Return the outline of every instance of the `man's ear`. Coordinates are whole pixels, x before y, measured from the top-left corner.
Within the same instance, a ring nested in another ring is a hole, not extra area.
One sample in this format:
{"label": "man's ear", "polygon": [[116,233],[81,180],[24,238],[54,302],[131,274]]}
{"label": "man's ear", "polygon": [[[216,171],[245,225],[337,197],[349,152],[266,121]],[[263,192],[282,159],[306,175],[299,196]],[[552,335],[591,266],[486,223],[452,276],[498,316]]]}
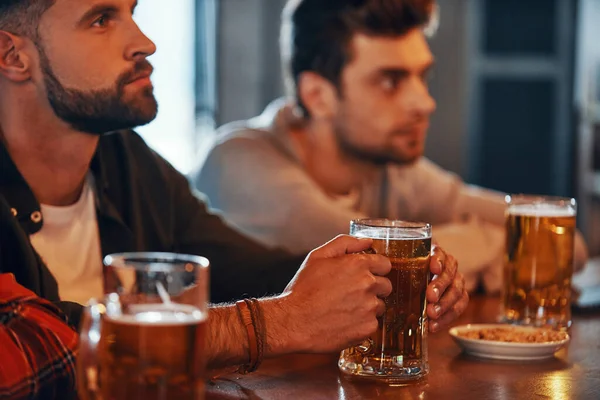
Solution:
{"label": "man's ear", "polygon": [[332,83],[317,73],[306,71],[299,76],[298,83],[298,95],[304,105],[308,111],[311,118],[327,118],[335,114],[338,104],[338,99],[337,90]]}
{"label": "man's ear", "polygon": [[31,59],[25,51],[26,41],[23,37],[18,36],[5,31],[0,30],[0,75],[14,82],[23,82],[29,80],[31,76],[30,67],[30,61]]}

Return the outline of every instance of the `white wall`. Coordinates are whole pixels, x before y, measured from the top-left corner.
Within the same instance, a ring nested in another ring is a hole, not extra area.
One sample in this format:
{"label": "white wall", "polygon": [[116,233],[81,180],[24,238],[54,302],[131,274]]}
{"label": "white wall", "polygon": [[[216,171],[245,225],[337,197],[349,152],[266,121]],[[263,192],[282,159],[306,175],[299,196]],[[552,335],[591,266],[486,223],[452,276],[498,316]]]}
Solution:
{"label": "white wall", "polygon": [[194,142],[195,127],[194,54],[195,35],[194,28],[194,0],[141,0],[135,14],[135,18],[143,31],[157,46],[157,52],[149,58],[155,68],[152,80],[155,88],[155,93],[159,106],[158,117],[148,125],[137,129],[147,142],[152,147],[182,172],[187,173],[193,165],[195,153]]}

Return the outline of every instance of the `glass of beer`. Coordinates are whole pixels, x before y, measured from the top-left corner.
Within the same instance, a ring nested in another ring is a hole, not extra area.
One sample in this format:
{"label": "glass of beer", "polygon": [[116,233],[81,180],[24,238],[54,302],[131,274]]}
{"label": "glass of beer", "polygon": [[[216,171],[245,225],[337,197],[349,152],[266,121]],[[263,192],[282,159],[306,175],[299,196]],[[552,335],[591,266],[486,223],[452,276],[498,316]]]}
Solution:
{"label": "glass of beer", "polygon": [[385,300],[386,311],[378,320],[379,324],[376,332],[360,345],[342,351],[338,363],[341,372],[351,377],[364,378],[387,383],[404,383],[424,377],[429,372],[427,346],[426,289],[430,280],[431,226],[428,224],[380,219],[351,220],[350,234],[357,237],[374,239],[370,253],[382,254],[390,259],[393,268],[387,277],[391,280],[393,291]]}
{"label": "glass of beer", "polygon": [[571,325],[571,314],[570,303],[574,256],[574,238],[576,226],[576,203],[574,199],[564,198],[518,195],[506,196],[506,246],[504,272],[502,320],[510,323],[566,329]]}
{"label": "glass of beer", "polygon": [[208,310],[208,260],[202,257],[168,253],[126,253],[106,256],[104,260],[104,299],[100,302],[91,300],[82,317],[77,368],[78,391],[80,399],[101,400],[141,400],[178,399],[195,400],[204,399],[205,385],[205,341]]}

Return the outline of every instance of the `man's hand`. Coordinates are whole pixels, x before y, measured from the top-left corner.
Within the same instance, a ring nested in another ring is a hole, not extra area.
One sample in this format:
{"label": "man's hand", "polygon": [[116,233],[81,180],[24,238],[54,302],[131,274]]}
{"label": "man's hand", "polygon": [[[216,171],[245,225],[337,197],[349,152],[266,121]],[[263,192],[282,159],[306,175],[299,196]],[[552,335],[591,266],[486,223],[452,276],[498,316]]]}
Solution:
{"label": "man's hand", "polygon": [[[385,276],[391,271],[391,264],[388,258],[380,255],[362,254],[353,254],[369,249],[372,243],[372,239],[362,239],[341,235],[311,252],[280,298],[280,310],[286,314],[284,321],[273,321],[273,324],[284,324],[285,333],[298,351],[313,352],[327,352],[336,351],[357,344],[376,331],[378,325],[377,316],[385,312],[385,305],[382,299],[389,295],[392,290],[391,282]],[[269,337],[268,341],[278,339]]]}
{"label": "man's hand", "polygon": [[430,269],[434,277],[432,281],[428,286],[426,296],[428,303],[427,310],[427,314],[430,319],[429,328],[429,332],[434,332],[439,331],[442,327],[447,325],[461,315],[468,305],[469,297],[465,287],[465,283],[464,276],[458,270],[458,263],[454,257],[446,253],[438,246],[434,245],[431,260]]}

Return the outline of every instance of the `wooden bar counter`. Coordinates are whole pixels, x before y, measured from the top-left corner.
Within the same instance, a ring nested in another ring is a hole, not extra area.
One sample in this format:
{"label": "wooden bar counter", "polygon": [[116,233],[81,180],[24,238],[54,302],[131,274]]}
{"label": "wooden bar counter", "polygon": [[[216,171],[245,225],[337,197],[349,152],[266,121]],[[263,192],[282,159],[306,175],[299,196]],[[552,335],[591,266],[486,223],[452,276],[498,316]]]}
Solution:
{"label": "wooden bar counter", "polygon": [[[265,361],[258,371],[249,375],[230,374],[222,376],[207,385],[207,399],[280,399],[285,400],[308,399],[463,399],[467,400],[490,399],[512,400],[517,399],[600,399],[600,312],[574,315],[570,344],[549,360],[533,362],[517,362],[482,360],[463,354],[446,330],[429,336],[429,352],[430,374],[423,382],[401,387],[350,381],[342,376],[337,370],[337,354],[327,355],[291,355]],[[454,325],[494,322],[499,310],[500,298],[477,296],[472,298],[469,307]]]}

